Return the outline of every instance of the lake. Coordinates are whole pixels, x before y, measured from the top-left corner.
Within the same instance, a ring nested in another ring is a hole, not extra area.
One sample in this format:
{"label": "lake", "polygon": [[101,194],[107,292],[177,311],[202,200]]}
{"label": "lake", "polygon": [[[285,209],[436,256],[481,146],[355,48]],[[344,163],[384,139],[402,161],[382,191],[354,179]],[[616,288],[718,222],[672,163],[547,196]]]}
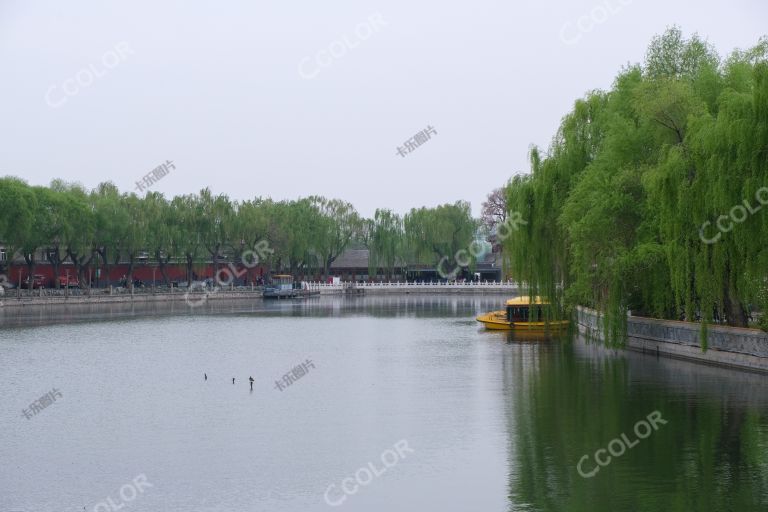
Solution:
{"label": "lake", "polygon": [[191,310],[184,304],[83,306],[0,312],[0,381],[3,391],[0,412],[0,510],[32,512],[75,511],[409,511],[755,511],[768,509],[768,377],[647,355],[610,350],[572,338],[536,342],[482,329],[473,316],[500,306],[503,296],[404,296],[330,297],[264,303],[222,302]]}

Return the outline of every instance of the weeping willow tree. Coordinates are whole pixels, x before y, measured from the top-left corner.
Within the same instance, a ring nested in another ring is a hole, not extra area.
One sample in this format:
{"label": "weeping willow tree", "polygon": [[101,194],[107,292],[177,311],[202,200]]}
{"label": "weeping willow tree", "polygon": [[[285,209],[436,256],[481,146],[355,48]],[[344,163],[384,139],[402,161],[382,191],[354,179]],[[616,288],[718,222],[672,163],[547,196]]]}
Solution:
{"label": "weeping willow tree", "polygon": [[369,247],[370,251],[369,264],[369,275],[376,276],[379,268],[383,269],[387,279],[391,280],[398,263],[403,264],[402,254],[404,243],[404,235],[403,220],[399,215],[388,209],[377,209],[373,218],[370,222],[369,234],[370,238]]}
{"label": "weeping willow tree", "polygon": [[507,189],[509,212],[520,212],[528,222],[524,228],[514,232],[505,240],[505,251],[514,278],[527,284],[531,293],[554,297],[565,309],[578,304],[594,307],[603,314],[607,342],[618,343],[625,339],[627,310],[639,315],[701,322],[705,340],[707,323],[720,322],[736,326],[748,326],[751,304],[768,308],[768,253],[762,242],[768,234],[768,212],[761,212],[760,198],[768,202],[768,160],[768,39],[747,52],[737,51],[723,62],[706,42],[695,35],[686,40],[676,27],[652,40],[644,64],[623,69],[608,92],[592,91],[565,118],[545,157],[535,147],[531,153],[532,174],[513,179]]}
{"label": "weeping willow tree", "polygon": [[548,312],[553,316],[562,316],[565,312],[564,291],[569,289],[574,280],[569,265],[572,249],[568,241],[568,234],[559,221],[563,205],[572,189],[576,177],[580,176],[595,156],[603,135],[596,119],[603,107],[605,96],[596,92],[577,102],[573,112],[566,116],[553,142],[549,155],[543,159],[538,149],[534,148],[531,152],[532,175],[514,177],[507,188],[507,202],[510,215],[517,214],[526,221],[524,225],[510,231],[504,242],[505,263],[512,276],[527,287],[527,294],[531,296],[544,296],[555,306]]}
{"label": "weeping willow tree", "polygon": [[472,217],[469,203],[461,201],[451,204],[446,204],[431,208],[424,207],[411,209],[403,218],[403,225],[405,242],[408,246],[408,253],[419,263],[436,266],[448,275],[455,276],[462,268],[460,259],[456,257],[458,251],[467,249],[472,241],[477,228],[477,223]]}
{"label": "weeping willow tree", "polygon": [[[659,147],[658,163],[649,169],[645,180],[650,203],[657,206],[656,233],[665,251],[674,300],[673,309],[677,318],[702,321],[702,339],[706,342],[706,325],[715,321],[743,327],[748,325],[751,304],[758,304],[766,277],[766,253],[761,241],[768,233],[768,218],[758,210],[757,191],[768,184],[768,132],[766,126],[768,115],[768,41],[764,40],[750,52],[736,52],[722,65],[715,55],[699,53],[698,65],[676,74],[646,73],[651,77],[641,90],[641,110],[655,125],[657,138],[668,137]],[[673,54],[680,61],[701,44],[695,38],[672,47]],[[677,32],[663,36],[669,39],[676,38]]]}

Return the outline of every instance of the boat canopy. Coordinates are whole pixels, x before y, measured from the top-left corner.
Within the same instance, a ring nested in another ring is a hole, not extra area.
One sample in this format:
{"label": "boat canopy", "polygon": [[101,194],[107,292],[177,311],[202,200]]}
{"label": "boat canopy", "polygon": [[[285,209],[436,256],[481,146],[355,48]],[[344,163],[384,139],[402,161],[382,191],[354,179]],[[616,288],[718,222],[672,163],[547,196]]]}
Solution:
{"label": "boat canopy", "polygon": [[290,275],[278,274],[274,274],[271,278],[272,283],[279,289],[292,289],[293,285],[293,277]]}
{"label": "boat canopy", "polygon": [[545,300],[538,296],[534,297],[532,301],[530,296],[520,296],[515,298],[507,300],[506,303],[507,306],[528,306],[533,304],[538,305],[546,305],[551,304]]}

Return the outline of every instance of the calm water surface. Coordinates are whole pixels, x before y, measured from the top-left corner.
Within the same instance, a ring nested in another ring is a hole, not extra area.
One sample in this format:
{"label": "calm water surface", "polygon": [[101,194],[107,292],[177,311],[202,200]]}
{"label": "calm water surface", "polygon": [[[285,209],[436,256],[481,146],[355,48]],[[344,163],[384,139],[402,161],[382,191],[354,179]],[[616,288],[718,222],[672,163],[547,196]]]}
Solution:
{"label": "calm water surface", "polygon": [[[87,307],[0,313],[0,511],[34,512],[111,510],[107,497],[123,512],[159,511],[543,511],[768,511],[768,378],[651,356],[610,351],[576,340],[533,342],[481,330],[472,317],[499,305],[503,297],[400,296],[396,297],[329,298],[261,304],[225,303],[191,311],[182,305]],[[585,454],[584,472],[595,469],[594,454],[624,433],[633,446],[587,479],[575,467]],[[656,410],[666,422],[639,443],[633,427]],[[29,420],[21,412],[54,387],[63,395]],[[315,368],[281,391],[274,382],[308,359]],[[140,474],[152,485],[129,501],[121,500],[119,492]],[[389,469],[382,465],[382,453],[404,440],[408,448]],[[342,488],[354,489],[355,472],[366,482],[369,462],[380,474],[347,496]],[[346,500],[339,506],[330,506],[323,497],[331,484],[330,501]],[[247,377],[256,379],[251,393]]]}

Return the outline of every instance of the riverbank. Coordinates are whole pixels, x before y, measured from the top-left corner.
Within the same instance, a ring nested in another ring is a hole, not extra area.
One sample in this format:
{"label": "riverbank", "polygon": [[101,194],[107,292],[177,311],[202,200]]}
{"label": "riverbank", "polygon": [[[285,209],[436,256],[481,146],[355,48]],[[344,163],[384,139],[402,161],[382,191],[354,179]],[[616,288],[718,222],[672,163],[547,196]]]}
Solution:
{"label": "riverbank", "polygon": [[[661,356],[689,360],[705,364],[759,372],[768,374],[768,334],[760,330],[713,325],[708,327],[708,348],[703,352],[700,341],[701,325],[697,323],[634,317],[628,317],[625,349],[656,354]],[[602,321],[598,311],[579,306],[576,313],[579,332],[590,338],[604,341]]]}
{"label": "riverbank", "polygon": [[[17,295],[16,290],[6,291],[5,295],[0,297],[0,308],[6,308],[74,304],[81,304],[186,301],[193,307],[210,300],[218,301],[225,300],[262,299],[262,287],[240,288],[222,290],[216,289],[207,292],[197,289],[188,294],[184,289],[175,291],[139,289],[132,293],[124,289],[93,289],[90,294],[83,294],[80,289],[65,293],[65,290],[23,290],[21,296]],[[353,283],[345,282],[334,284],[311,282],[301,288],[310,294],[331,295],[396,294],[500,294],[515,296],[519,293],[518,284],[511,282],[469,282],[463,283],[418,282],[398,283]]]}
{"label": "riverbank", "polygon": [[190,294],[180,291],[170,293],[166,292],[117,293],[113,294],[95,293],[88,295],[71,295],[67,296],[59,295],[23,296],[19,297],[10,294],[0,298],[0,308],[8,309],[17,308],[25,308],[39,306],[52,306],[82,304],[105,304],[186,302],[193,307],[209,301],[238,300],[262,300],[262,289],[252,290],[218,291],[206,293],[196,292]]}

